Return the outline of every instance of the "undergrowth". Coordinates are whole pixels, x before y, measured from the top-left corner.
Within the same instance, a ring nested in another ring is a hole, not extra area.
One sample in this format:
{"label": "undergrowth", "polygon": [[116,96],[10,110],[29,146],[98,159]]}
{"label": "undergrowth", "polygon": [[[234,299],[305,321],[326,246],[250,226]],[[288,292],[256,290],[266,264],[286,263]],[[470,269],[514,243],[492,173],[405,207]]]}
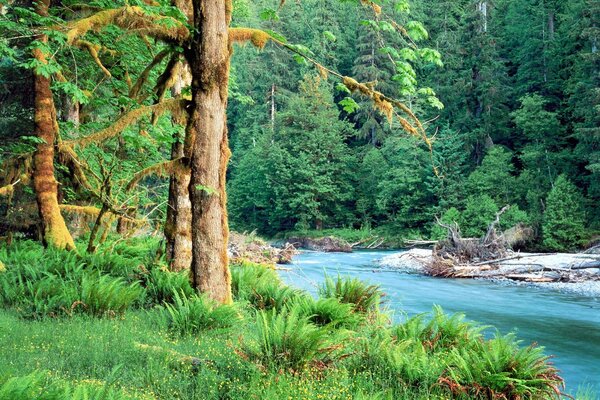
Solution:
{"label": "undergrowth", "polygon": [[513,335],[485,339],[482,327],[465,320],[461,314],[447,315],[438,307],[431,314],[414,316],[395,326],[381,305],[381,288],[348,277],[326,278],[316,299],[307,293],[284,285],[272,268],[246,262],[231,266],[234,305],[219,305],[193,291],[186,274],[169,272],[161,261],[154,258],[157,242],[136,240],[105,244],[95,255],[79,255],[44,248],[28,241],[0,248],[0,260],[5,267],[0,273],[0,365],[0,400],[57,399],[247,399],[251,398],[334,399],[538,399],[559,398],[562,382],[556,370],[543,353],[543,348],[522,346]]}

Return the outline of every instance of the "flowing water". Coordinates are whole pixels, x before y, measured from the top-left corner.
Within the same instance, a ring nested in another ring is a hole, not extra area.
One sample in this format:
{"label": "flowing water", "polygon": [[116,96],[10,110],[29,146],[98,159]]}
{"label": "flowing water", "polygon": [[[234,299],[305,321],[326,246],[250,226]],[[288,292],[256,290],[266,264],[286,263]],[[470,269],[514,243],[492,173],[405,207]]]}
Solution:
{"label": "flowing water", "polygon": [[553,361],[565,379],[568,392],[574,393],[579,386],[589,386],[596,393],[600,393],[600,299],[591,298],[528,287],[473,280],[442,279],[403,273],[396,270],[379,266],[375,261],[392,253],[379,251],[361,251],[353,253],[332,253],[304,252],[296,256],[293,263],[280,273],[285,283],[316,293],[316,288],[324,279],[325,274],[357,277],[368,282],[381,285],[386,294],[386,299],[397,320],[420,313],[431,311],[433,305],[440,305],[447,313],[464,312],[468,319],[476,320],[485,325],[494,325],[502,334],[515,331],[524,344],[537,343],[546,348],[546,353],[555,356]]}

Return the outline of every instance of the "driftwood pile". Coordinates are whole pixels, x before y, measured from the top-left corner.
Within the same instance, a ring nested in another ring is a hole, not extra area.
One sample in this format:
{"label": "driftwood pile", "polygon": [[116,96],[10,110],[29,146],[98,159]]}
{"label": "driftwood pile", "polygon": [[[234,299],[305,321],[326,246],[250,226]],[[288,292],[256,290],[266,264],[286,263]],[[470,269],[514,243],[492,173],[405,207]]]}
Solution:
{"label": "driftwood pile", "polygon": [[279,248],[274,247],[258,237],[254,234],[243,234],[231,232],[229,239],[228,251],[232,262],[241,261],[248,261],[261,264],[288,264],[292,262],[292,258],[297,252],[296,248],[291,243],[286,243],[283,247]]}
{"label": "driftwood pile", "polygon": [[504,279],[518,281],[542,283],[553,282],[569,282],[600,281],[600,255],[594,254],[523,254],[513,251],[512,247],[525,240],[531,233],[527,227],[518,226],[500,234],[496,230],[501,214],[509,208],[505,207],[496,216],[495,221],[491,223],[484,238],[462,238],[457,224],[444,224],[438,221],[440,225],[447,229],[448,237],[434,245],[432,261],[425,266],[425,274],[438,277]]}

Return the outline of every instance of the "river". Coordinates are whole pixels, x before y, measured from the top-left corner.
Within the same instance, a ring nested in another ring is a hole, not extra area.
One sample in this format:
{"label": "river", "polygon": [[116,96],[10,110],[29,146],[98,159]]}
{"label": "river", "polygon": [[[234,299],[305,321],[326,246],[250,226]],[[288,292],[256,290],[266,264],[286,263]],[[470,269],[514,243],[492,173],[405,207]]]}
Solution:
{"label": "river", "polygon": [[416,314],[431,311],[433,305],[440,305],[447,313],[464,312],[468,319],[475,320],[485,325],[492,325],[504,334],[514,331],[525,345],[535,342],[545,347],[546,353],[554,356],[553,360],[566,382],[567,392],[573,393],[581,386],[589,386],[596,393],[600,393],[600,299],[584,297],[529,287],[499,284],[491,282],[472,280],[442,279],[404,273],[377,265],[376,260],[392,253],[380,251],[360,251],[353,253],[333,253],[303,252],[295,257],[288,270],[279,271],[283,280],[290,285],[316,293],[316,288],[324,279],[325,274],[357,277],[368,282],[380,285],[386,294],[385,298],[397,321]]}

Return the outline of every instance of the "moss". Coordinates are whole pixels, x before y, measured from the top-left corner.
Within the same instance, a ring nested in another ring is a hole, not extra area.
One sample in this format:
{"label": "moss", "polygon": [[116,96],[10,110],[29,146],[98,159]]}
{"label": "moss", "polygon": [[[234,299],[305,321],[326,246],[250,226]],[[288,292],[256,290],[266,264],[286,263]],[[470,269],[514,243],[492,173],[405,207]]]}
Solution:
{"label": "moss", "polygon": [[73,22],[68,25],[66,35],[68,44],[73,44],[82,37],[89,31],[98,31],[107,26],[114,24],[127,31],[150,36],[169,42],[176,42],[181,43],[189,39],[190,33],[186,26],[179,21],[171,17],[160,16],[148,14],[140,7],[125,6],[120,8],[101,11],[96,13],[91,16]]}
{"label": "moss", "polygon": [[244,28],[229,28],[229,43],[240,43],[251,42],[256,48],[263,49],[267,43],[271,38],[269,34],[263,31],[258,29]]}
{"label": "moss", "polygon": [[129,97],[134,98],[138,96],[140,91],[148,79],[152,70],[155,67],[163,61],[165,57],[171,53],[171,49],[165,49],[158,53],[154,58],[151,63],[147,65],[143,72],[140,75],[134,85],[131,84],[131,80],[127,72],[126,75],[128,81],[128,85],[130,89],[129,93]]}
{"label": "moss", "polygon": [[11,184],[10,184],[3,187],[0,187],[0,196],[10,196],[13,194],[14,190],[14,186]]}
{"label": "moss", "polygon": [[108,78],[113,77],[109,70],[105,67],[99,57],[99,51],[103,49],[103,47],[97,44],[95,44],[85,40],[75,40],[73,44],[74,45],[87,51],[90,55],[94,61]]}
{"label": "moss", "polygon": [[126,186],[126,191],[130,191],[138,184],[140,180],[148,176],[153,175],[161,176],[170,175],[176,173],[180,168],[184,168],[182,164],[181,159],[172,160],[155,164],[139,171],[134,176]]}
{"label": "moss", "polygon": [[380,15],[382,12],[382,10],[381,6],[380,6],[373,1],[369,0],[361,0],[361,2],[363,5],[371,7],[376,15]]}
{"label": "moss", "polygon": [[187,101],[180,98],[172,98],[154,105],[148,106],[141,106],[124,114],[114,123],[110,126],[86,137],[66,142],[64,144],[71,146],[75,145],[83,148],[91,144],[99,143],[119,135],[129,126],[135,123],[148,114],[160,115],[168,111],[173,112],[185,107]]}
{"label": "moss", "polygon": [[77,214],[84,215],[92,217],[96,217],[100,214],[100,209],[96,207],[92,206],[82,206],[65,204],[61,204],[59,207],[64,212]]}

